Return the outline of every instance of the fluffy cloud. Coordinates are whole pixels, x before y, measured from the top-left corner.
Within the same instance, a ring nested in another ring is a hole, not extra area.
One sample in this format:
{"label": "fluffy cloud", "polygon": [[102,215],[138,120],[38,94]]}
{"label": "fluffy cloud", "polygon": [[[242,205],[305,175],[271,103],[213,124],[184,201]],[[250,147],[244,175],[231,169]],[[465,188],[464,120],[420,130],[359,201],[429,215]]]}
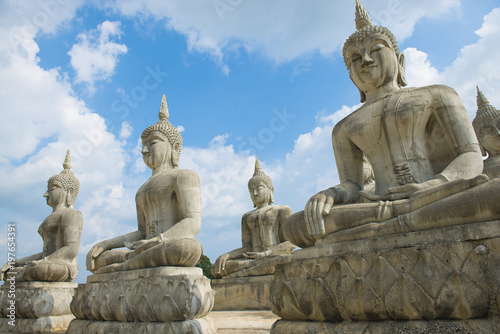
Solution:
{"label": "fluffy cloud", "polygon": [[82,82],[87,84],[91,93],[95,90],[94,83],[100,80],[106,80],[112,76],[119,59],[119,56],[127,53],[127,47],[123,44],[118,44],[112,40],[119,38],[121,33],[120,26],[120,22],[115,22],[105,21],[98,25],[97,29],[82,33],[77,36],[79,42],[73,46],[68,53],[71,58],[70,62],[76,73],[76,83]]}
{"label": "fluffy cloud", "polygon": [[494,106],[500,106],[500,73],[497,69],[498,65],[497,55],[500,51],[500,11],[499,7],[484,17],[484,22],[481,28],[475,31],[479,38],[477,42],[463,47],[455,61],[441,72],[432,65],[424,52],[411,48],[404,50],[406,58],[406,75],[410,86],[420,86],[439,83],[448,85],[454,88],[462,99],[471,119],[475,117],[477,108],[476,103],[476,85],[480,88]]}
{"label": "fluffy cloud", "polygon": [[[99,237],[110,236],[116,232],[119,219],[124,219],[126,229],[127,217],[135,217],[134,208],[127,200],[129,190],[122,185],[125,164],[130,160],[120,141],[107,130],[104,119],[87,108],[84,102],[76,97],[64,73],[57,69],[44,69],[39,66],[37,55],[39,48],[34,38],[43,32],[42,28],[50,32],[71,17],[72,10],[67,15],[55,16],[54,20],[39,28],[12,19],[0,20],[0,81],[6,83],[0,91],[0,100],[3,118],[0,124],[0,176],[2,183],[0,190],[1,212],[9,221],[18,222],[17,241],[22,246],[19,256],[39,252],[42,247],[42,240],[36,233],[39,224],[51,211],[42,196],[46,189],[46,183],[49,177],[60,172],[67,148],[71,150],[73,171],[80,181],[82,187],[76,204],[85,216],[85,227],[83,232],[82,245],[93,243]],[[32,4],[28,6],[20,2],[9,2],[9,10],[20,18],[29,17],[36,6]],[[1,238],[0,247],[5,247],[5,239]],[[0,10],[2,17],[9,17]],[[126,135],[126,126],[121,131]],[[130,185],[136,187],[135,180]],[[81,270],[82,277],[87,274]]]}
{"label": "fluffy cloud", "polygon": [[[107,0],[107,6],[129,16],[140,15],[151,16],[159,20],[166,19],[166,27],[184,35],[191,50],[210,54],[226,74],[230,71],[224,62],[224,58],[237,52],[240,47],[248,51],[260,53],[273,62],[279,63],[288,61],[316,52],[326,55],[339,50],[348,35],[354,31],[354,0],[351,7],[337,1],[323,0],[309,2],[298,0],[278,0],[274,1],[256,0],[216,0],[212,1],[198,0],[188,1],[134,0],[125,1]],[[459,8],[460,0],[450,0],[437,2],[432,0],[413,1],[385,0],[366,3],[367,8],[373,18],[374,22],[391,28],[400,40],[410,36],[417,21],[423,17],[434,17],[448,13],[453,9]]]}

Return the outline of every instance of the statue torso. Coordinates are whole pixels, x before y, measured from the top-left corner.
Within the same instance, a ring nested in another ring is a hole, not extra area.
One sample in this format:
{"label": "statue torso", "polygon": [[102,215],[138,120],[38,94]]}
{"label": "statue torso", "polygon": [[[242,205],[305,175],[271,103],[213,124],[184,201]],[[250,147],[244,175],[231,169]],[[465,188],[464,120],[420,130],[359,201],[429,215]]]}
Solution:
{"label": "statue torso", "polygon": [[[61,226],[63,219],[71,219],[72,216],[78,212],[72,208],[67,208],[53,212],[43,221],[39,227],[38,232],[42,238],[43,242],[43,257],[50,255],[65,245],[64,242],[64,230],[62,226]],[[76,257],[73,259],[64,259],[65,261],[73,263],[74,261],[75,265],[77,260]]]}
{"label": "statue torso", "polygon": [[144,216],[146,224],[145,229],[147,239],[155,237],[172,227],[179,219],[179,214],[178,199],[176,194],[178,188],[177,184],[178,170],[168,170],[162,172],[157,175],[153,176],[149,179],[141,186],[136,195],[136,200],[137,208]]}
{"label": "statue torso", "polygon": [[252,251],[259,252],[265,251],[271,247],[280,243],[279,232],[279,217],[280,211],[284,208],[281,206],[270,205],[263,208],[253,210],[245,214],[245,220],[250,230],[252,238]]}
{"label": "statue torso", "polygon": [[[411,183],[421,183],[430,179],[450,162],[455,157],[451,153],[447,141],[450,139],[445,136],[434,113],[436,111],[429,91],[431,87],[403,89],[387,97],[365,105],[344,119],[341,124],[342,130],[333,134],[346,135],[353,144],[368,156],[374,170],[377,194],[388,194],[388,188]],[[434,158],[440,155],[440,159]]]}

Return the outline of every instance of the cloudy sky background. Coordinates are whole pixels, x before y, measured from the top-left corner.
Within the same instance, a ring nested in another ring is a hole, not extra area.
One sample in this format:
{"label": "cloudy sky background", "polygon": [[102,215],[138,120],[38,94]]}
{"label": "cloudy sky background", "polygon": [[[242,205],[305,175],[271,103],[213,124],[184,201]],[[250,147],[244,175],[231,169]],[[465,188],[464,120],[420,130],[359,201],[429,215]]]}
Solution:
{"label": "cloudy sky background", "polygon": [[[330,139],[332,126],[359,105],[359,94],[349,79],[340,52],[343,42],[354,30],[354,0],[273,0],[196,0],[186,1],[140,0],[115,1],[49,0],[25,1],[8,0],[0,2],[0,178],[2,182],[0,189],[0,260],[6,261],[7,223],[17,225],[17,257],[41,252],[42,242],[37,233],[38,226],[51,211],[42,197],[49,177],[61,171],[66,150],[71,148],[74,170],[82,185],[75,207],[84,214],[84,228],[79,258],[80,270],[77,282],[84,282],[89,272],[85,270],[85,256],[92,244],[137,229],[134,194],[151,174],[141,159],[139,138],[143,130],[156,122],[162,94],[166,95],[172,124],[181,129],[184,141],[180,167],[194,170],[200,175],[203,191],[203,224],[198,237],[212,262],[221,254],[241,246],[240,228],[241,216],[253,208],[246,185],[253,172],[254,156],[258,155],[266,173],[272,177],[275,188],[275,204],[288,205],[295,211],[301,210],[311,195],[338,182]],[[375,23],[389,27],[395,34],[406,57],[408,82],[411,87],[439,83],[454,87],[461,96],[472,121],[476,111],[475,86],[479,86],[493,105],[500,109],[500,8],[497,0],[420,0],[365,0],[364,4]]]}

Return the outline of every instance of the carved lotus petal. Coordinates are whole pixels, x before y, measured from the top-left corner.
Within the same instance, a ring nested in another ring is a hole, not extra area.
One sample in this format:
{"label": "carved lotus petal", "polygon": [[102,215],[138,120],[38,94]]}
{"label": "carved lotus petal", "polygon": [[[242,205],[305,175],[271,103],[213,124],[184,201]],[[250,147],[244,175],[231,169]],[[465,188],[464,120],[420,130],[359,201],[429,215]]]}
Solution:
{"label": "carved lotus petal", "polygon": [[182,313],[176,303],[174,299],[169,295],[164,295],[160,307],[159,320],[162,321],[181,321],[185,320]]}
{"label": "carved lotus petal", "polygon": [[157,319],[152,305],[147,294],[143,294],[140,301],[139,305],[137,305],[138,318],[139,320],[144,322],[157,321]]}
{"label": "carved lotus petal", "polygon": [[99,314],[104,320],[109,321],[114,320],[113,318],[110,310],[108,297],[105,293],[101,298],[101,301],[99,305],[99,311],[98,309]]}
{"label": "carved lotus petal", "polygon": [[403,274],[397,282],[393,286],[385,297],[385,304],[388,310],[391,319],[404,320],[434,319],[437,317],[434,300],[428,295],[424,291],[409,275]]}
{"label": "carved lotus petal", "polygon": [[439,295],[436,301],[438,313],[440,318],[449,319],[465,319],[486,317],[488,313],[489,303],[487,298],[484,298],[486,292],[478,287],[469,280],[460,272],[454,272],[444,286]]}

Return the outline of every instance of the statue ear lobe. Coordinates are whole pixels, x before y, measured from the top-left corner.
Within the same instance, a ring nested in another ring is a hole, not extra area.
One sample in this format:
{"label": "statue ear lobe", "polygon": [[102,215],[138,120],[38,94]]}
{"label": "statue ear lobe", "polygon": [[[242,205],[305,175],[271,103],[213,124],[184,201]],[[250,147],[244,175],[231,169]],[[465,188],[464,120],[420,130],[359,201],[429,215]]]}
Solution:
{"label": "statue ear lobe", "polygon": [[74,190],[71,188],[70,187],[67,191],[66,199],[66,203],[68,207],[72,206],[75,202],[74,195]]}
{"label": "statue ear lobe", "polygon": [[404,87],[407,86],[407,81],[405,75],[405,57],[403,53],[401,52],[398,57],[398,75],[397,80],[398,84],[400,87]]}
{"label": "statue ear lobe", "polygon": [[[360,89],[358,87],[358,90],[360,94],[360,102],[363,103],[366,101],[366,96],[364,92]],[[349,74],[349,77],[354,84],[354,79],[353,81],[351,74]]]}
{"label": "statue ear lobe", "polygon": [[181,144],[180,143],[176,143],[172,145],[172,150],[171,154],[172,158],[172,163],[175,169],[179,164],[181,148]]}

